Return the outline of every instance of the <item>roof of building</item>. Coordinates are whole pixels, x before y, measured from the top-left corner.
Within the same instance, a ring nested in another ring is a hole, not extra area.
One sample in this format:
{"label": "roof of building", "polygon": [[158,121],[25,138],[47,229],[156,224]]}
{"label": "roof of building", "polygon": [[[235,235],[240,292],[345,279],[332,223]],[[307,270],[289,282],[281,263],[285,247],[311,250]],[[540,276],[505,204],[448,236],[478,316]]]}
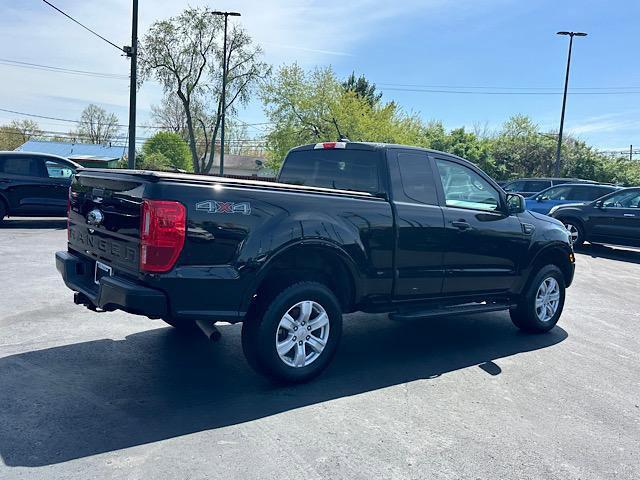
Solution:
{"label": "roof of building", "polygon": [[30,140],[25,143],[16,149],[18,151],[29,152],[46,153],[74,159],[93,159],[90,157],[107,157],[110,159],[120,159],[125,155],[126,147],[122,146],[115,146],[96,144],[49,141]]}

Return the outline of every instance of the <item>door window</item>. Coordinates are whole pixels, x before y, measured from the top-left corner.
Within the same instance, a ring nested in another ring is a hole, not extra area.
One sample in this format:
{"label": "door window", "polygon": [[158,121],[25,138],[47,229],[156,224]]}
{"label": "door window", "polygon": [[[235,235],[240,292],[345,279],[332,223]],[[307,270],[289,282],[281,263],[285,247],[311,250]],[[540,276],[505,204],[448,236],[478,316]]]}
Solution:
{"label": "door window", "polygon": [[7,174],[14,175],[38,177],[42,176],[40,168],[40,160],[26,156],[18,155],[12,156],[0,157],[0,172]]}
{"label": "door window", "polygon": [[568,186],[559,186],[557,187],[552,187],[545,191],[540,193],[537,198],[539,200],[558,200],[562,201],[571,199],[572,188]]}
{"label": "door window", "polygon": [[611,196],[604,200],[603,207],[612,208],[640,208],[640,191],[635,191],[627,192],[623,191]]}
{"label": "door window", "polygon": [[430,163],[426,154],[414,153],[400,153],[397,155],[403,191],[408,198],[421,203],[435,205],[437,204],[437,196]]}
{"label": "door window", "polygon": [[47,171],[49,178],[69,178],[75,173],[73,169],[69,165],[59,162],[48,160],[45,163]]}
{"label": "door window", "polygon": [[471,169],[462,165],[449,161],[438,159],[436,161],[442,183],[445,196],[446,206],[453,207],[457,207],[489,211],[497,211],[500,207],[500,194],[493,186],[478,174]]}

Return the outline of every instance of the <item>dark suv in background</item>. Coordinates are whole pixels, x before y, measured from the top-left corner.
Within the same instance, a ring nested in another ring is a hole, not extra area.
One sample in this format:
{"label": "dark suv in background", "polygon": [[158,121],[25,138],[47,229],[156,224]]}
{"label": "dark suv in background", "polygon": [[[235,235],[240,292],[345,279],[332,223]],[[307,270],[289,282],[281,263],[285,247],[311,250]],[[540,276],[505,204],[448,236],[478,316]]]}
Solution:
{"label": "dark suv in background", "polygon": [[551,210],[550,215],[563,223],[571,235],[574,246],[579,247],[584,242],[613,244],[623,246],[640,247],[640,187],[633,187],[619,190],[588,204],[571,204],[558,206]]}
{"label": "dark suv in background", "polygon": [[65,216],[67,210],[68,192],[71,181],[71,177],[81,166],[67,159],[52,155],[24,152],[0,152],[0,223],[7,216]]}
{"label": "dark suv in background", "polygon": [[598,183],[593,181],[573,178],[521,178],[503,183],[502,188],[509,193],[516,193],[525,197],[529,197],[550,187],[567,183],[577,184],[578,183]]}

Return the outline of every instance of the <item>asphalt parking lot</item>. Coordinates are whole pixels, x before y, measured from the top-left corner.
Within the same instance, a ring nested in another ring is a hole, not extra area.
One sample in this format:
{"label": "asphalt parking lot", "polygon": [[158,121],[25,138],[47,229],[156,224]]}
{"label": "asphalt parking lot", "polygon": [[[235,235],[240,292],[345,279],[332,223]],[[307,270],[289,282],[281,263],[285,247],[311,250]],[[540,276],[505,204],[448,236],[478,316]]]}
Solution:
{"label": "asphalt parking lot", "polygon": [[588,247],[577,255],[577,274],[558,327],[547,335],[533,336],[518,332],[504,313],[399,324],[382,315],[355,314],[346,318],[342,345],[332,366],[315,382],[297,387],[276,387],[249,369],[240,350],[240,326],[221,326],[222,340],[214,345],[199,337],[185,338],[163,323],[118,312],[98,314],[74,305],[54,266],[53,252],[66,248],[65,220],[7,220],[0,232],[0,479],[74,478],[369,479],[375,478],[588,479],[640,479],[640,251]]}

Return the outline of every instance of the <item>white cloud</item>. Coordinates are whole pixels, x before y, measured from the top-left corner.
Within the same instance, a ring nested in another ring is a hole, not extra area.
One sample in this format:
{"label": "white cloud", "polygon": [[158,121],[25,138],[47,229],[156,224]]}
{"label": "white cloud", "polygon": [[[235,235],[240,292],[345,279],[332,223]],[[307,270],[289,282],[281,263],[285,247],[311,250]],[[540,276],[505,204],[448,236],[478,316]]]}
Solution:
{"label": "white cloud", "polygon": [[[472,0],[459,0],[454,3],[443,0],[405,0],[401,2],[388,2],[381,0],[225,0],[213,3],[200,0],[189,1],[192,6],[205,5],[242,12],[241,22],[257,42],[264,47],[266,61],[276,65],[296,61],[305,66],[329,63],[349,56],[372,35],[398,27],[394,21],[437,9],[462,11],[475,4]],[[2,8],[3,14],[0,20],[0,59],[10,59],[77,69],[128,75],[129,62],[113,47],[93,36],[42,2],[15,2]],[[119,115],[122,123],[127,123],[128,81],[124,79],[106,79],[40,71],[0,65],[0,107],[59,117],[77,118],[83,106],[90,102],[102,105]],[[118,45],[130,44],[131,0],[102,0],[98,2],[75,0],[54,0],[56,5]],[[140,1],[140,37],[154,20],[178,14],[188,3],[168,0]],[[159,88],[150,83],[144,85],[139,93],[139,123],[145,121],[151,104],[158,102],[161,96]],[[43,126],[55,127],[55,121],[43,121]],[[0,113],[0,121],[10,118],[8,114]],[[441,20],[449,17],[440,15]]]}
{"label": "white cloud", "polygon": [[640,120],[638,120],[637,115],[632,115],[630,111],[623,113],[612,113],[589,117],[577,124],[573,125],[567,130],[572,134],[576,135],[611,132],[623,132],[640,129]]}

